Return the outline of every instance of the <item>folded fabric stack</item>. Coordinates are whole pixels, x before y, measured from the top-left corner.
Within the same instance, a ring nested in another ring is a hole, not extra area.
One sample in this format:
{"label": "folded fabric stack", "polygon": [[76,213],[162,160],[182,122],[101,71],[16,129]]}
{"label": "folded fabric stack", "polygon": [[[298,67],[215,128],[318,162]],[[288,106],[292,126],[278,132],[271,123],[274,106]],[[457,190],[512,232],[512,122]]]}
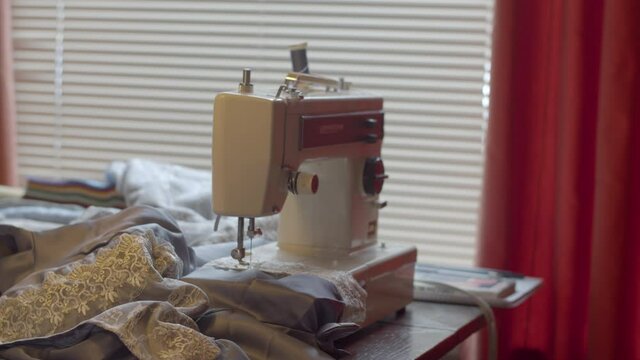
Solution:
{"label": "folded fabric stack", "polygon": [[69,204],[75,204],[87,207],[90,206],[95,206],[119,208],[126,208],[126,203],[124,197],[117,191],[115,182],[91,180],[82,179],[52,180],[40,178],[29,178],[27,182],[26,190],[24,198]]}

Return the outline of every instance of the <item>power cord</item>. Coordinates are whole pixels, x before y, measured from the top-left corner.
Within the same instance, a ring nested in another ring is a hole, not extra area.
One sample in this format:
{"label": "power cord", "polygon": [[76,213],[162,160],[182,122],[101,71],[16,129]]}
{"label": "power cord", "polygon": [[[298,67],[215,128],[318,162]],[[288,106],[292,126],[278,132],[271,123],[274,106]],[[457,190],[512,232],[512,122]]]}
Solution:
{"label": "power cord", "polygon": [[418,282],[444,288],[462,293],[471,298],[481,311],[487,324],[489,333],[488,346],[488,360],[496,360],[497,356],[497,332],[495,318],[492,310],[489,304],[479,296],[470,292],[449,284],[441,282],[428,280],[421,280]]}

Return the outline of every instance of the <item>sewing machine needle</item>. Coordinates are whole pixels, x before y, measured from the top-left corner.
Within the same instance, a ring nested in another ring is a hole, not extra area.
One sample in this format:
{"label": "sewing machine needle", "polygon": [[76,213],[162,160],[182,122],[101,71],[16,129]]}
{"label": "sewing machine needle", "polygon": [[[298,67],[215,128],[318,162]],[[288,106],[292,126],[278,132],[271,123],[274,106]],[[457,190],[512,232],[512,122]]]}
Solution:
{"label": "sewing machine needle", "polygon": [[256,233],[255,226],[255,218],[251,217],[253,218],[249,218],[249,223],[247,232],[250,242],[249,260],[249,264],[251,267],[252,261],[252,240]]}
{"label": "sewing machine needle", "polygon": [[216,217],[214,225],[214,231],[216,231],[217,233],[218,230],[221,217],[221,215],[216,215]]}

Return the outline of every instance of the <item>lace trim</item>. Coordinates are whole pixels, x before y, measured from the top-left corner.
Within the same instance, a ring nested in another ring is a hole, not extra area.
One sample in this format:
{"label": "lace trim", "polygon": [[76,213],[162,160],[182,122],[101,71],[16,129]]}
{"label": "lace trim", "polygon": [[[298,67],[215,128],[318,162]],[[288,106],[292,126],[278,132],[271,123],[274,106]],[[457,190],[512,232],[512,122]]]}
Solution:
{"label": "lace trim", "polygon": [[45,274],[43,283],[39,286],[27,288],[14,297],[0,297],[0,344],[20,339],[52,335],[69,328],[78,323],[78,317],[85,319],[98,314],[116,305],[128,302],[138,297],[148,283],[163,281],[162,275],[178,277],[183,265],[170,243],[161,244],[148,238],[154,234],[148,232],[145,236],[130,234],[121,234],[110,244],[81,260]]}
{"label": "lace trim", "polygon": [[[140,302],[121,305],[100,315],[91,321],[101,327],[117,334],[130,351],[137,357],[144,360],[185,359],[215,359],[221,352],[214,339],[199,332],[197,325],[192,319],[176,310],[171,304],[164,302],[145,303]],[[203,293],[199,293],[199,298],[187,296],[184,300],[190,299],[201,303]],[[176,305],[188,305],[188,303]]]}
{"label": "lace trim", "polygon": [[[164,349],[157,352],[157,358],[162,360],[187,359],[212,359],[216,357],[220,354],[220,349],[215,343],[213,339],[205,336],[198,331],[193,329],[170,323],[163,323],[153,328],[152,335],[155,339],[164,339]],[[205,339],[194,345],[194,339],[201,339]]]}
{"label": "lace trim", "polygon": [[[176,278],[181,275],[182,263],[170,243],[158,241],[152,231],[142,234],[121,234],[106,246],[80,260],[46,273],[42,284],[15,290],[12,297],[0,296],[0,344],[61,333],[85,321],[115,333],[134,355],[143,359],[209,359],[217,357],[220,351],[214,340],[199,332],[196,323],[184,313],[197,313],[206,308],[208,301],[205,293],[195,286],[163,276]],[[139,297],[144,290],[154,287],[170,292],[158,301],[131,301]]]}

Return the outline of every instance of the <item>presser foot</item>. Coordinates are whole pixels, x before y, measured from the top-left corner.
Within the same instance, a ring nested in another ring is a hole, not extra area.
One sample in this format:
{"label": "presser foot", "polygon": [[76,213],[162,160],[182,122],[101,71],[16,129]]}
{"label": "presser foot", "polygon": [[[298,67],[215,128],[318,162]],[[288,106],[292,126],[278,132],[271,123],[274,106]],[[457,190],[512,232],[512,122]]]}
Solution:
{"label": "presser foot", "polygon": [[241,263],[242,263],[244,258],[246,254],[246,252],[245,248],[236,248],[231,251],[231,257]]}

